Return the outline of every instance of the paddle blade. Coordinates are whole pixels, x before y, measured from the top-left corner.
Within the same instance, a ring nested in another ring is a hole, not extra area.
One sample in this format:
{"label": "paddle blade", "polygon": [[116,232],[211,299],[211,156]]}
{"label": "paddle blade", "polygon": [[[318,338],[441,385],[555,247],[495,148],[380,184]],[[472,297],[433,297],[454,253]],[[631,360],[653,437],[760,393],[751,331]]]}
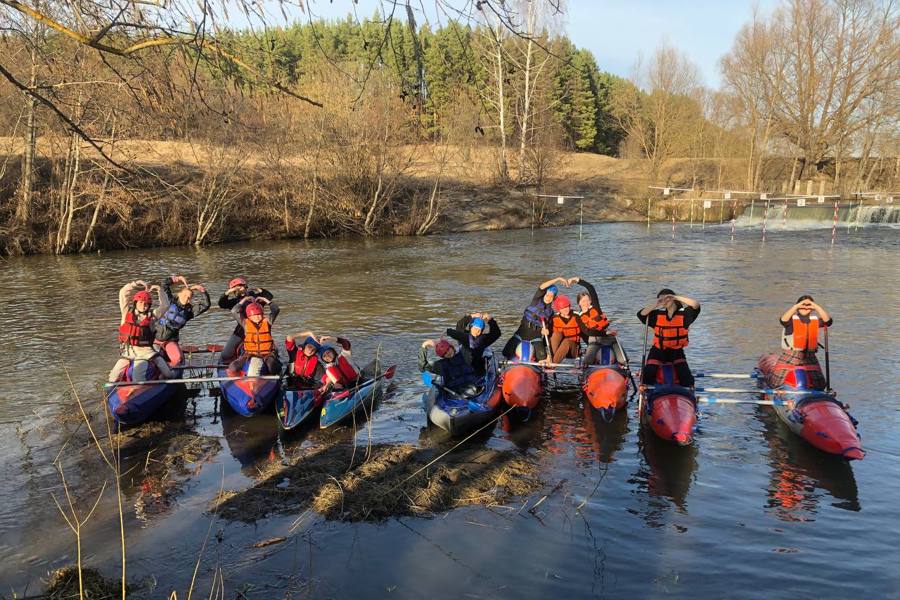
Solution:
{"label": "paddle blade", "polygon": [[433,382],[433,378],[431,373],[427,371],[423,371],[421,374],[421,378],[425,386],[431,386]]}
{"label": "paddle blade", "polygon": [[384,376],[385,378],[389,379],[393,378],[394,375],[396,370],[396,365],[392,365],[385,371]]}

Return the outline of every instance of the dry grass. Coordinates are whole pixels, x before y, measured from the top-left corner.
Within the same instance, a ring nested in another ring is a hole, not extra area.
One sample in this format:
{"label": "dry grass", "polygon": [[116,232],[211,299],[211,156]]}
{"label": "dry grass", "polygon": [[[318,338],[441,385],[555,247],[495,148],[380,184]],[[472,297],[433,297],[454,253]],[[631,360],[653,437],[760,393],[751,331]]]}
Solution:
{"label": "dry grass", "polygon": [[89,568],[82,569],[83,589],[83,597],[79,592],[79,575],[76,567],[68,567],[52,571],[44,597],[50,600],[67,600],[81,597],[87,600],[104,600],[122,597],[121,582],[116,580],[103,577],[97,570]]}
{"label": "dry grass", "polygon": [[[519,453],[481,448],[463,448],[428,466],[440,453],[439,449],[421,448],[411,445],[373,445],[368,461],[352,463],[353,447],[342,444],[314,450],[300,457],[287,467],[274,466],[264,473],[261,482],[242,492],[227,491],[213,501],[219,515],[225,518],[251,522],[271,514],[300,511],[310,508],[330,519],[345,521],[378,521],[391,517],[408,515],[429,516],[462,506],[499,504],[512,497],[526,495],[543,485],[536,474],[538,465]],[[358,461],[363,453],[357,452]]]}

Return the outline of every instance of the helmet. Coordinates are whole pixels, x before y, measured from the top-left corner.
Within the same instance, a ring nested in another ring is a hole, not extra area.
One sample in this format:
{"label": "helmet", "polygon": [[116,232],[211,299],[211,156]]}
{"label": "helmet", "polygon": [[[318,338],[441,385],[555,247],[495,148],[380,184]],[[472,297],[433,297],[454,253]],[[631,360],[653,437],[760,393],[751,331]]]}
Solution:
{"label": "helmet", "polygon": [[253,315],[263,315],[263,307],[259,303],[255,302],[251,302],[246,306],[245,311],[246,316],[249,317]]}
{"label": "helmet", "polygon": [[231,279],[228,284],[228,287],[231,288],[235,287],[239,285],[247,286],[247,282],[244,278],[238,277]]}
{"label": "helmet", "polygon": [[444,357],[452,347],[450,343],[446,340],[442,339],[435,344],[435,353],[439,356]]}
{"label": "helmet", "polygon": [[564,309],[562,308],[567,308],[571,307],[570,300],[565,296],[559,296],[554,299],[553,304],[553,308],[558,311]]}
{"label": "helmet", "polygon": [[133,298],[134,302],[143,302],[147,304],[152,304],[152,297],[149,292],[145,290],[141,290],[134,294]]}

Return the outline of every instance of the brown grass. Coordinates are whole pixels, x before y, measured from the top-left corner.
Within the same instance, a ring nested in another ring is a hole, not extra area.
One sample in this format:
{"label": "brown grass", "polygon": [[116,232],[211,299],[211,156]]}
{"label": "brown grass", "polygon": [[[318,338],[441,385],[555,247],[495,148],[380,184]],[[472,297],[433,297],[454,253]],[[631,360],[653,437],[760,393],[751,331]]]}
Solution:
{"label": "brown grass", "polygon": [[[329,519],[345,521],[378,521],[391,517],[408,515],[429,516],[462,506],[500,504],[512,497],[526,495],[542,486],[535,462],[518,453],[482,448],[463,448],[428,466],[441,452],[436,448],[421,448],[411,445],[377,445],[372,447],[368,460],[351,464],[353,449],[352,445],[342,444],[305,453],[287,467],[272,466],[255,486],[241,492],[227,491],[214,500],[213,506],[223,518],[252,522],[272,514],[312,509]],[[357,450],[357,461],[366,453]]]}

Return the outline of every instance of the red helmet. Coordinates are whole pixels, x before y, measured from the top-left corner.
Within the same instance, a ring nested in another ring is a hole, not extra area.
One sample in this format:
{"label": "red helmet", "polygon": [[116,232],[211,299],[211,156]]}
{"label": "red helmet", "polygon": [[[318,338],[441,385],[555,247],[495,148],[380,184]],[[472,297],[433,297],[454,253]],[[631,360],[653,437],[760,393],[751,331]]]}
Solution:
{"label": "red helmet", "polygon": [[135,293],[133,297],[134,302],[143,302],[147,304],[152,304],[152,297],[150,293],[146,290],[142,290]]}
{"label": "red helmet", "polygon": [[444,357],[452,347],[450,343],[446,340],[442,339],[435,344],[435,353],[439,356]]}
{"label": "red helmet", "polygon": [[567,308],[571,307],[570,301],[567,296],[561,295],[554,299],[552,306],[555,310],[559,311],[563,309],[563,308]]}
{"label": "red helmet", "polygon": [[247,283],[245,279],[241,277],[238,277],[231,279],[228,284],[228,287],[231,288],[235,287],[239,285],[247,286]]}
{"label": "red helmet", "polygon": [[246,316],[249,317],[253,315],[263,315],[263,307],[259,303],[255,302],[251,302],[246,306],[245,311]]}

